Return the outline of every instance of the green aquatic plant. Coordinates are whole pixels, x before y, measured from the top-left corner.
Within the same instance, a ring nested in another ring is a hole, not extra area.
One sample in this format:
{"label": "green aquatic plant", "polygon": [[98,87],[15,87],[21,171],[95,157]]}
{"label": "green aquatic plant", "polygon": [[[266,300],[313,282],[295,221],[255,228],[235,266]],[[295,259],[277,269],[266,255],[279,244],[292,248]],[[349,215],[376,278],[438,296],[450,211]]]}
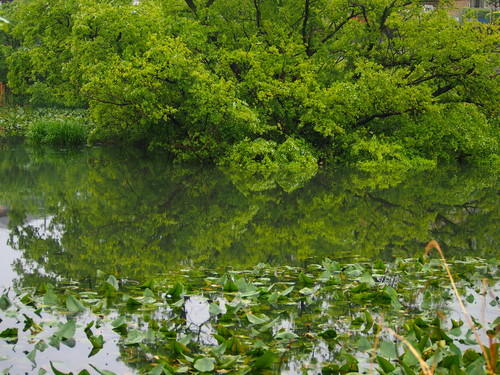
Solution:
{"label": "green aquatic plant", "polygon": [[[425,255],[419,258],[399,259],[394,263],[342,263],[329,259],[316,263],[312,261],[302,267],[258,265],[248,270],[221,269],[216,271],[200,268],[172,273],[167,277],[141,283],[100,274],[98,285],[90,290],[82,288],[83,284],[62,279],[58,285],[42,284],[37,289],[5,290],[0,300],[0,308],[8,319],[0,323],[0,336],[5,342],[4,349],[15,344],[41,373],[68,374],[67,368],[42,354],[47,347],[74,346],[75,342],[86,341],[89,354],[86,364],[80,361],[79,375],[87,375],[92,368],[99,374],[112,375],[114,368],[102,369],[103,364],[93,359],[96,354],[117,342],[121,359],[142,374],[207,373],[253,373],[312,372],[327,374],[365,373],[374,369],[380,374],[495,374],[500,365],[497,353],[500,318],[480,324],[491,339],[490,349],[483,351],[471,330],[463,331],[463,321],[450,319],[446,303],[452,302],[452,293],[444,285],[450,273],[456,281],[454,289],[470,296],[484,277],[491,294],[489,303],[494,309],[500,303],[494,296],[499,287],[498,259],[453,259],[447,266]],[[395,342],[390,339],[391,334],[399,339]]]}
{"label": "green aquatic plant", "polygon": [[85,123],[73,120],[64,120],[54,119],[52,120],[42,119],[37,121],[31,126],[26,135],[28,142],[35,144],[43,144],[53,146],[72,146],[85,144],[88,132]]}

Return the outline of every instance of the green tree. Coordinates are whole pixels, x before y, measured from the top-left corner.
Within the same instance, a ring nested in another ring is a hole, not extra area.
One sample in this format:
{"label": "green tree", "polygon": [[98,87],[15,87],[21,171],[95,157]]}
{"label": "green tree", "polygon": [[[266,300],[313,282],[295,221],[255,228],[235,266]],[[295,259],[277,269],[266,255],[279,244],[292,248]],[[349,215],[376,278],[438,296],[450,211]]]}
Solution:
{"label": "green tree", "polygon": [[15,5],[12,33],[23,47],[13,50],[9,57],[9,82],[16,91],[42,95],[48,92],[66,103],[86,103],[97,126],[91,138],[95,140],[112,138],[165,148],[179,157],[215,161],[245,147],[238,144],[262,140],[281,145],[293,138],[321,159],[330,158],[370,165],[374,162],[406,168],[431,166],[440,161],[489,158],[498,162],[498,126],[494,113],[500,94],[498,73],[500,33],[497,26],[468,22],[460,24],[448,14],[445,1],[433,11],[424,11],[419,1],[285,0],[204,1],[192,0],[141,1],[138,5],[127,1],[62,1],[20,0]]}

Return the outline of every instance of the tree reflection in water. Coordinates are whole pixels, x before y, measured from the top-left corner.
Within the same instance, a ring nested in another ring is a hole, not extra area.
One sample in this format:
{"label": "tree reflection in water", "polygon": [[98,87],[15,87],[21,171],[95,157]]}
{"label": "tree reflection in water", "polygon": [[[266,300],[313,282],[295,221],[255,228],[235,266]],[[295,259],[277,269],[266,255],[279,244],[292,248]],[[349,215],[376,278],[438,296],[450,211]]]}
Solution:
{"label": "tree reflection in water", "polygon": [[[375,176],[354,171],[321,171],[309,181],[287,184],[298,188],[287,192],[271,181],[267,190],[252,189],[252,181],[213,167],[172,165],[161,155],[153,156],[138,150],[127,151],[98,148],[69,151],[37,150],[15,145],[0,150],[1,207],[8,215],[11,247],[20,250],[19,258],[13,266],[18,275],[17,284],[25,286],[37,284],[42,280],[54,282],[61,277],[87,281],[91,287],[97,270],[122,278],[142,280],[187,265],[197,267],[251,267],[261,262],[277,264],[299,264],[312,257],[340,258],[358,256],[367,259],[413,256],[421,253],[425,243],[434,238],[442,244],[449,256],[460,254],[491,255],[498,247],[498,232],[495,227],[499,220],[499,178],[477,169],[444,169],[423,173]],[[257,177],[255,183],[263,186]]]}

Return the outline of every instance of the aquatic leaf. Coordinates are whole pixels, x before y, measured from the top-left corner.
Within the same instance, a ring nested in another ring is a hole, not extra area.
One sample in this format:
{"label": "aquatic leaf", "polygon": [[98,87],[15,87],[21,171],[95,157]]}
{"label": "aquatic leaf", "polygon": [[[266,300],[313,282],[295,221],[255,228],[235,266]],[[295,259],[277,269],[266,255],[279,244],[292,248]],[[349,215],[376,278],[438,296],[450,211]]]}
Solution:
{"label": "aquatic leaf", "polygon": [[41,352],[42,352],[49,347],[48,346],[44,340],[39,340],[35,346],[35,349]]}
{"label": "aquatic leaf", "polygon": [[209,314],[212,315],[217,315],[222,313],[223,312],[219,305],[215,304],[216,303],[211,303],[209,307]]}
{"label": "aquatic leaf", "polygon": [[[228,280],[224,285],[224,289],[223,287],[224,292],[230,293],[234,292],[238,292],[238,288],[236,284],[231,280]],[[252,292],[253,294],[253,291]]]}
{"label": "aquatic leaf", "polygon": [[390,341],[385,341],[380,344],[380,348],[379,350],[381,355],[390,359],[394,359],[398,357],[396,344]]}
{"label": "aquatic leaf", "polygon": [[239,299],[234,299],[234,300],[230,302],[225,304],[225,307],[228,313],[236,314],[241,308],[243,306],[243,302]]}
{"label": "aquatic leaf", "polygon": [[474,362],[482,356],[474,350],[472,349],[467,349],[464,353],[462,359],[463,361],[465,366],[468,366]]}
{"label": "aquatic leaf", "polygon": [[222,325],[218,324],[216,328],[216,332],[219,333],[217,334],[225,338],[228,338],[233,335],[231,331],[226,327]]}
{"label": "aquatic leaf", "polygon": [[[54,375],[73,375],[73,373],[72,372],[66,373],[60,371],[55,368],[52,362],[53,361],[50,361],[50,365],[52,370],[54,373]],[[87,370],[83,369],[85,370],[80,371],[77,375],[90,375],[90,374]],[[116,375],[115,373],[114,375]]]}
{"label": "aquatic leaf", "polygon": [[277,302],[279,295],[280,294],[276,291],[271,294],[270,294],[268,298],[268,302],[272,305],[275,305]]}
{"label": "aquatic leaf", "polygon": [[61,338],[57,336],[53,335],[50,339],[49,341],[49,345],[58,349],[59,349],[61,340]]}
{"label": "aquatic leaf", "polygon": [[361,337],[356,343],[357,349],[361,351],[367,351],[373,348],[373,346],[370,342],[366,337]]}
{"label": "aquatic leaf", "polygon": [[384,262],[380,259],[377,259],[374,264],[373,267],[375,269],[384,271],[386,270],[386,266]]}
{"label": "aquatic leaf", "polygon": [[260,370],[269,368],[273,365],[274,361],[274,354],[271,350],[267,350],[252,364],[252,368],[256,370]]}
{"label": "aquatic leaf", "polygon": [[[406,375],[416,375],[416,373],[410,368],[408,364],[406,364],[404,360],[397,362],[400,364],[404,371]],[[417,362],[414,364],[418,363],[418,359]],[[456,374],[454,375],[459,375],[457,374]]]}
{"label": "aquatic leaf", "polygon": [[225,353],[227,345],[226,342],[224,342],[222,343],[214,348],[213,347],[210,351],[216,356],[219,357],[223,355]]}
{"label": "aquatic leaf", "polygon": [[281,292],[280,291],[280,296],[286,296],[292,292],[295,287],[294,286],[290,286],[290,287]]}
{"label": "aquatic leaf", "polygon": [[279,332],[281,333],[277,333],[274,337],[276,339],[290,340],[295,339],[299,337],[298,335],[292,332]]}
{"label": "aquatic leaf", "polygon": [[7,310],[11,305],[12,307],[12,302],[8,296],[6,295],[8,294],[3,294],[0,298],[0,309],[3,310]]}
{"label": "aquatic leaf", "polygon": [[18,329],[16,328],[7,328],[7,329],[1,332],[0,333],[0,337],[6,339],[8,339],[8,341],[15,340],[17,340]]}
{"label": "aquatic leaf", "polygon": [[166,363],[160,363],[154,367],[153,368],[148,374],[151,375],[168,375],[175,374],[176,372],[174,368]]}
{"label": "aquatic leaf", "polygon": [[93,349],[99,349],[103,348],[104,344],[104,339],[102,335],[96,336],[94,335],[90,335],[88,338],[93,347]]}
{"label": "aquatic leaf", "polygon": [[365,326],[364,331],[368,332],[368,331],[373,325],[373,318],[369,311],[365,311]]}
{"label": "aquatic leaf", "polygon": [[199,371],[202,372],[209,372],[213,371],[215,367],[214,364],[214,360],[211,358],[203,358],[196,360],[194,363],[194,368]]}
{"label": "aquatic leaf", "polygon": [[149,299],[150,299],[154,300],[152,301],[153,303],[156,299],[156,297],[152,290],[146,287],[143,293],[143,297],[149,301]]}
{"label": "aquatic leaf", "polygon": [[460,356],[456,355],[451,355],[447,356],[441,361],[440,366],[441,367],[451,370],[453,366],[454,367],[459,368],[460,366]]}
{"label": "aquatic leaf", "polygon": [[26,294],[20,300],[24,305],[29,306],[35,308],[36,308],[36,305],[34,301],[30,295]]}
{"label": "aquatic leaf", "polygon": [[126,345],[134,345],[142,342],[146,337],[146,332],[141,331],[141,330],[134,329],[129,331],[127,336],[123,343]]}
{"label": "aquatic leaf", "polygon": [[244,346],[237,337],[234,336],[227,340],[227,349],[230,353],[235,354],[242,354],[246,352],[246,350]]}
{"label": "aquatic leaf", "polygon": [[300,289],[299,292],[300,294],[308,296],[306,295],[313,295],[315,292],[315,290],[307,287]]}
{"label": "aquatic leaf", "polygon": [[331,329],[327,329],[319,334],[319,336],[326,340],[329,340],[334,339],[337,337],[337,333],[335,330]]}
{"label": "aquatic leaf", "polygon": [[176,353],[179,354],[183,354],[188,353],[191,351],[187,346],[180,342],[175,340],[176,341],[172,341],[170,345],[172,350]]}
{"label": "aquatic leaf", "polygon": [[370,289],[369,288],[366,282],[363,282],[351,290],[352,293],[361,293],[366,291]]}
{"label": "aquatic leaf", "polygon": [[110,275],[107,280],[106,283],[113,287],[114,290],[117,291],[119,290],[119,285],[117,280],[115,276],[114,275]]}
{"label": "aquatic leaf", "polygon": [[340,367],[339,371],[343,374],[347,374],[348,373],[353,372],[357,373],[359,370],[358,365],[358,361],[354,356],[350,355],[343,351],[342,356],[346,359],[346,363]]}
{"label": "aquatic leaf", "polygon": [[121,335],[125,335],[127,332],[127,327],[125,315],[124,317],[123,315],[119,317],[112,322],[111,323],[112,328],[113,326],[113,331],[120,333]]}
{"label": "aquatic leaf", "polygon": [[314,283],[314,279],[309,275],[307,275],[302,272],[298,275],[298,281],[301,285],[302,284],[310,285]]}
{"label": "aquatic leaf", "polygon": [[385,373],[390,373],[394,371],[395,370],[395,366],[389,361],[385,358],[377,355],[376,360],[378,364],[381,368],[384,374]]}
{"label": "aquatic leaf", "polygon": [[319,276],[319,280],[324,281],[328,281],[332,277],[331,273],[328,269],[324,271],[323,271],[321,275]]}
{"label": "aquatic leaf", "polygon": [[246,316],[250,323],[258,325],[259,324],[263,324],[268,322],[271,320],[266,316],[262,315],[262,317],[258,317],[252,314],[247,313]]}
{"label": "aquatic leaf", "polygon": [[51,360],[50,363],[52,370],[54,373],[54,375],[73,375],[73,373],[69,372],[71,373],[64,373],[56,369],[53,364]]}
{"label": "aquatic leaf", "polygon": [[154,279],[151,279],[147,281],[140,285],[139,284],[139,288],[144,289],[148,289],[152,290],[152,291],[156,289],[157,283]]}
{"label": "aquatic leaf", "polygon": [[36,349],[33,349],[33,350],[29,352],[26,356],[35,367],[36,365],[36,359],[35,361],[36,353]]}
{"label": "aquatic leaf", "polygon": [[357,317],[351,321],[351,328],[357,327],[361,326],[365,322],[363,318],[358,316],[359,317]]}
{"label": "aquatic leaf", "polygon": [[279,317],[275,319],[266,324],[265,324],[258,329],[259,334],[260,333],[263,333],[268,330],[270,329],[279,322],[280,318]]}
{"label": "aquatic leaf", "polygon": [[372,276],[369,272],[364,272],[358,279],[359,281],[366,284],[367,286],[371,286],[375,285],[375,281]]}
{"label": "aquatic leaf", "polygon": [[176,300],[185,294],[184,293],[185,289],[183,284],[179,282],[177,282],[167,293],[167,297]]}
{"label": "aquatic leaf", "polygon": [[241,358],[241,356],[235,356],[231,358],[230,358],[218,366],[221,369],[229,369],[235,365]]}
{"label": "aquatic leaf", "polygon": [[63,339],[68,339],[73,337],[75,333],[76,329],[76,327],[75,320],[72,319],[61,325],[60,326],[54,333],[54,336]]}
{"label": "aquatic leaf", "polygon": [[117,374],[111,371],[107,370],[101,370],[97,368],[91,364],[89,365],[101,375],[117,375]]}
{"label": "aquatic leaf", "polygon": [[[248,291],[251,284],[248,284],[245,279],[244,277],[241,277],[236,280],[235,284],[237,287],[239,292],[244,293]],[[256,287],[252,285],[252,291],[256,290]]]}
{"label": "aquatic leaf", "polygon": [[123,296],[123,300],[127,305],[128,306],[138,306],[142,305],[142,302],[137,299],[127,295],[125,295]]}
{"label": "aquatic leaf", "polygon": [[219,285],[223,286],[227,283],[228,279],[228,278],[227,274],[222,275],[217,281],[215,281],[216,286],[217,285]]}
{"label": "aquatic leaf", "polygon": [[326,258],[322,263],[322,265],[324,268],[332,273],[332,272],[336,272],[341,271],[341,267],[340,264],[336,261],[331,261],[330,259]]}
{"label": "aquatic leaf", "polygon": [[58,298],[52,289],[49,289],[45,294],[43,298],[43,302],[45,305],[52,306],[57,305],[59,302]]}
{"label": "aquatic leaf", "polygon": [[66,306],[69,312],[74,313],[83,311],[86,309],[85,306],[72,295],[68,295],[66,299]]}
{"label": "aquatic leaf", "polygon": [[25,314],[22,315],[25,317],[24,324],[23,332],[27,331],[29,328],[32,334],[36,334],[42,331],[42,328],[30,317]]}

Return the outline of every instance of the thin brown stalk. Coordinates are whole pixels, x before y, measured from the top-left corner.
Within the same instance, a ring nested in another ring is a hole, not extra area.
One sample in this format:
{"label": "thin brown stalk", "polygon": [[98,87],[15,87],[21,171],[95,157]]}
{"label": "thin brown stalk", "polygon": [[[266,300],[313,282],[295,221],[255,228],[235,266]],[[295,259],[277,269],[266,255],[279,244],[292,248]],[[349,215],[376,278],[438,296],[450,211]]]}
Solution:
{"label": "thin brown stalk", "polygon": [[406,345],[412,354],[416,357],[420,364],[424,375],[433,375],[433,371],[429,366],[423,359],[420,354],[411,343],[407,341],[404,337],[398,334],[390,328],[386,327],[382,327],[389,332]]}
{"label": "thin brown stalk", "polygon": [[468,323],[473,332],[486,360],[487,369],[489,374],[495,375],[493,365],[490,361],[487,352],[486,348],[483,344],[478,333],[476,328],[463,303],[455,283],[449,267],[444,256],[444,254],[436,240],[431,240],[427,245],[425,251],[425,255],[429,255],[428,254],[432,248],[436,249],[440,254],[442,259],[453,289],[457,298],[462,311],[467,320]]}
{"label": "thin brown stalk", "polygon": [[381,315],[379,319],[379,324],[376,326],[378,327],[375,338],[373,351],[371,357],[370,364],[369,375],[373,374],[375,358],[379,341],[380,331],[381,333],[383,319],[383,315]]}

